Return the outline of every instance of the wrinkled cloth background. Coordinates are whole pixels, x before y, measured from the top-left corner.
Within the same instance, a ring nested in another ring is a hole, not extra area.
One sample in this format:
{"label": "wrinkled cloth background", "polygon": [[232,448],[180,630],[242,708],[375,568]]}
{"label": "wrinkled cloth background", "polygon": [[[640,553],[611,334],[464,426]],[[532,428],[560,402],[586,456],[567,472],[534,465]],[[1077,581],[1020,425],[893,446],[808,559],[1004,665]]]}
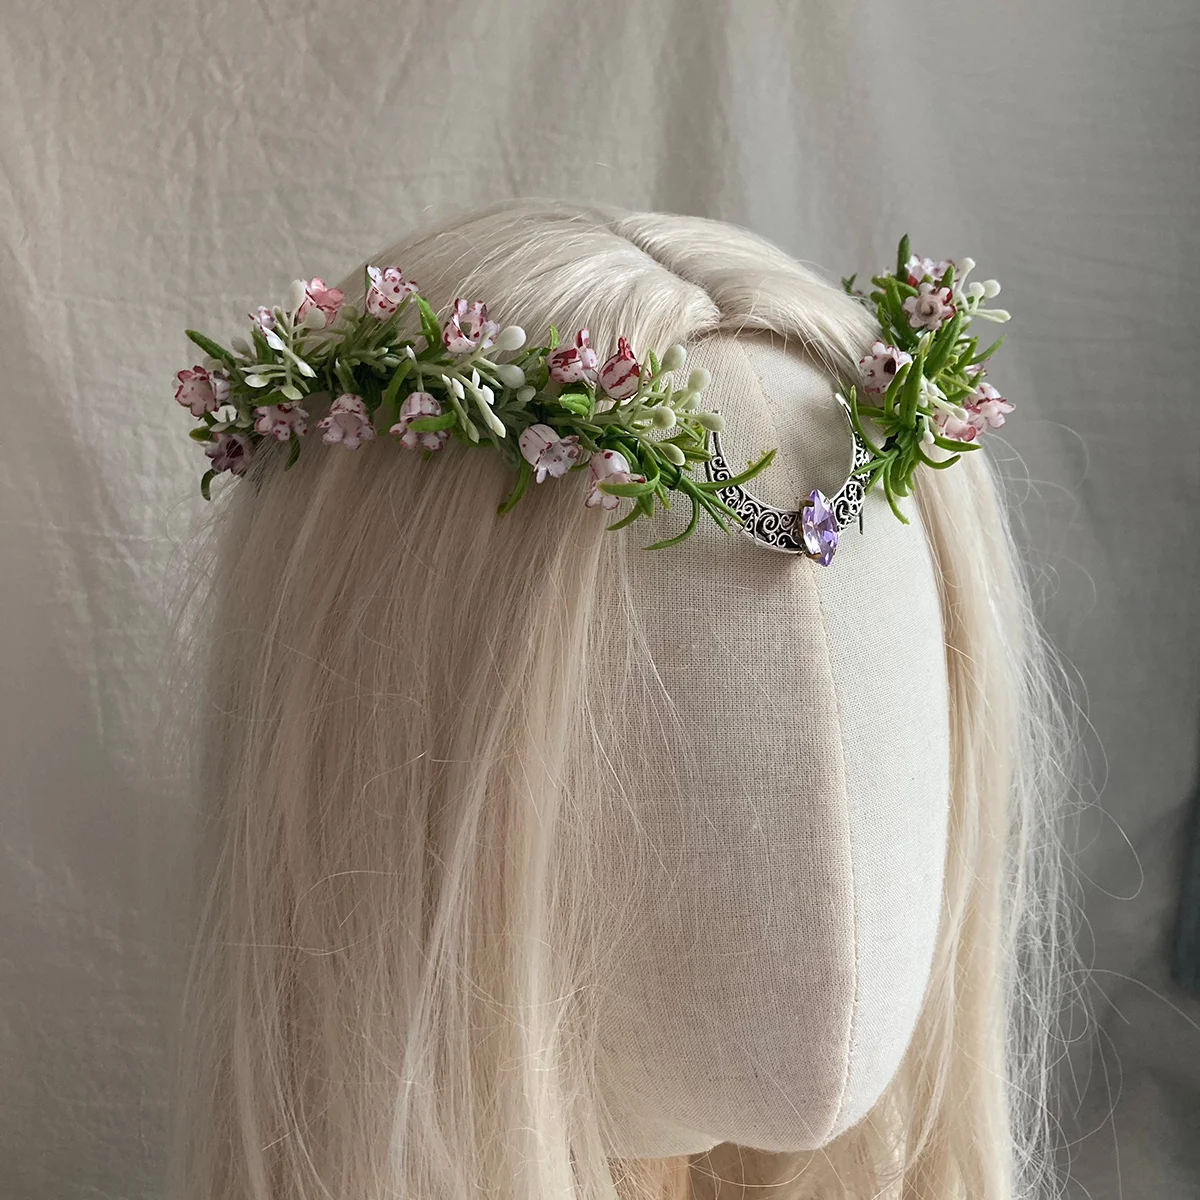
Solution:
{"label": "wrinkled cloth background", "polygon": [[1090,724],[1082,730],[1094,793],[1080,855],[1088,924],[1083,946],[1100,1033],[1074,1079],[1079,1094],[1066,1113],[1079,1197],[1172,1200],[1200,1193],[1200,1004],[1171,985],[1166,966],[1200,726],[1196,419],[1200,13],[1193,0],[890,4],[743,0],[505,0],[427,3],[44,0],[20,7],[8,0],[0,24],[0,349],[3,428],[0,434],[0,781],[0,1193],[9,1200],[161,1196],[176,977],[190,916],[177,902],[197,823],[152,770],[154,713],[176,549],[203,503],[195,491],[202,458],[172,397],[172,372],[193,362],[185,325],[228,338],[253,304],[276,301],[297,274],[338,278],[375,250],[445,212],[518,195],[551,195],[713,216],[744,224],[836,275],[885,266],[902,231],[930,257],[973,255],[1016,316],[996,377],[1018,412],[991,444],[1012,480],[1052,638],[1076,669]]}

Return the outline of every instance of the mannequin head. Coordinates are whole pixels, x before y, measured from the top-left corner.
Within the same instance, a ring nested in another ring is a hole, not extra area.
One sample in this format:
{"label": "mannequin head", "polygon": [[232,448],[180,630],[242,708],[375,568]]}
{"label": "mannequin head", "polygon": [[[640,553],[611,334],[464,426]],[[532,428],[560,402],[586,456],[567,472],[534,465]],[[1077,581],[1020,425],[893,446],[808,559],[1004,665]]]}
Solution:
{"label": "mannequin head", "polygon": [[[1002,511],[982,454],[928,476],[899,524],[875,496],[829,569],[708,529],[676,548],[646,553],[640,546],[682,528],[675,513],[611,534],[574,476],[536,489],[508,516],[495,514],[511,480],[496,456],[452,446],[429,463],[379,447],[306,453],[291,471],[267,454],[222,502],[213,524],[207,662],[213,714],[201,777],[218,847],[194,981],[184,1194],[209,1197],[412,1196],[427,1200],[608,1198],[629,1164],[697,1154],[692,1184],[703,1193],[705,1173],[780,1187],[780,1195],[862,1195],[912,1185],[918,1194],[1005,1197],[1037,1169],[1042,1052],[1027,1036],[1045,1012],[1046,890],[1054,883],[1029,856],[1041,810],[1050,704]],[[589,326],[595,346],[683,344],[714,376],[710,399],[727,417],[726,453],[740,461],[778,445],[777,463],[753,490],[779,506],[845,479],[850,445],[833,391],[872,340],[867,311],[769,245],[736,228],[695,219],[518,203],[455,222],[388,251],[438,307],[468,295],[532,333]]]}

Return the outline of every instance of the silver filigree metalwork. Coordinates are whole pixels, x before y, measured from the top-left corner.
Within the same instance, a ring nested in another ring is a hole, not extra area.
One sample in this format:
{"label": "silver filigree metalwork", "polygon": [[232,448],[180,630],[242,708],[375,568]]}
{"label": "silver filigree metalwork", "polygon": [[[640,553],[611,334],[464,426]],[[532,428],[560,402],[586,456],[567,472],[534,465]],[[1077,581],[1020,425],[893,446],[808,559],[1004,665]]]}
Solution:
{"label": "silver filigree metalwork", "polygon": [[[719,498],[738,514],[744,532],[757,544],[777,552],[807,554],[800,527],[800,508],[785,510],[766,504],[738,484],[718,491]],[[854,428],[848,403],[838,394],[837,399],[848,422],[853,442],[851,472],[842,486],[829,500],[839,532],[860,519],[865,495],[863,478],[855,472],[870,460],[870,451]],[[705,465],[708,480],[716,482],[731,478],[738,473],[725,460],[719,435],[714,433],[712,437],[712,456]]]}

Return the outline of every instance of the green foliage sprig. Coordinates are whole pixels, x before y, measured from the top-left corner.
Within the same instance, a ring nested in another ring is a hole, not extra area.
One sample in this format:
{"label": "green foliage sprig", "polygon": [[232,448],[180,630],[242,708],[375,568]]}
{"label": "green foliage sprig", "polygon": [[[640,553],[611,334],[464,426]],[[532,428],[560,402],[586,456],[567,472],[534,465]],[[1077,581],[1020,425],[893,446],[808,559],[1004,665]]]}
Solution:
{"label": "green foliage sprig", "polygon": [[287,469],[295,463],[309,437],[306,401],[319,396],[332,399],[328,415],[318,423],[325,441],[355,449],[387,432],[430,459],[448,440],[501,453],[514,467],[515,483],[498,511],[510,512],[539,475],[536,458],[525,450],[522,435],[536,426],[555,435],[557,455],[549,456],[550,476],[585,468],[600,455],[619,468],[593,477],[592,492],[633,501],[629,513],[609,527],[617,530],[670,505],[673,493],[689,500],[692,514],[684,532],[653,545],[666,547],[690,537],[705,513],[725,530],[738,516],[717,494],[723,488],[752,479],[772,463],[774,450],[762,454],[734,479],[713,482],[693,477],[692,467],[709,460],[711,433],[724,427],[721,415],[700,408],[700,394],[709,381],[707,371],[693,370],[683,383],[675,378],[687,357],[681,345],[637,363],[627,344],[603,366],[582,340],[589,366],[568,382],[552,369],[561,335],[551,326],[547,344],[527,347],[520,327],[501,329],[488,319],[486,305],[460,302],[444,321],[396,268],[367,268],[366,301],[360,309],[318,279],[294,282],[288,303],[252,316],[250,340],[236,338],[229,349],[193,329],[186,334],[206,355],[205,363],[177,374],[176,400],[201,421],[190,435],[204,445],[212,464],[200,483],[205,499],[217,473],[241,474],[267,441],[288,444]]}
{"label": "green foliage sprig", "polygon": [[[1004,341],[1000,338],[981,351],[978,338],[968,332],[973,319],[1007,322],[1009,313],[984,306],[1001,289],[995,280],[966,285],[974,261],[934,263],[911,255],[907,234],[899,244],[895,272],[872,277],[873,290],[866,296],[854,290],[854,276],[842,281],[845,290],[874,309],[881,336],[863,362],[865,383],[851,385],[846,396],[855,429],[870,451],[870,459],[856,470],[865,477],[867,491],[880,484],[895,515],[907,523],[897,501],[910,493],[913,476],[922,465],[942,471],[956,463],[963,453],[978,449],[978,435],[1002,424],[1013,406],[982,380],[983,365]],[[868,418],[885,437],[879,445],[863,425]],[[930,453],[933,446],[950,453],[946,458]],[[859,390],[877,400],[864,403]]]}

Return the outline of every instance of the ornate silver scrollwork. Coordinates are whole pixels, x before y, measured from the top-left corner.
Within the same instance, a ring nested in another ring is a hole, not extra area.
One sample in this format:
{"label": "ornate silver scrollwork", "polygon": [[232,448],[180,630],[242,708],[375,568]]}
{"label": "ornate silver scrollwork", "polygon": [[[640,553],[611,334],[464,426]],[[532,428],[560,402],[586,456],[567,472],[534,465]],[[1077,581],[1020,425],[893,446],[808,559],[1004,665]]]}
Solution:
{"label": "ornate silver scrollwork", "polygon": [[[756,544],[778,552],[802,554],[806,552],[799,523],[800,509],[786,510],[766,504],[738,484],[721,490],[717,494],[740,518],[743,530]],[[870,451],[854,429],[848,403],[838,394],[837,399],[849,425],[853,442],[851,473],[842,486],[829,500],[839,532],[860,519],[865,493],[862,477],[853,473],[870,460]],[[705,467],[708,480],[716,482],[731,478],[738,473],[730,467],[724,456],[719,434],[712,433],[713,453]]]}

